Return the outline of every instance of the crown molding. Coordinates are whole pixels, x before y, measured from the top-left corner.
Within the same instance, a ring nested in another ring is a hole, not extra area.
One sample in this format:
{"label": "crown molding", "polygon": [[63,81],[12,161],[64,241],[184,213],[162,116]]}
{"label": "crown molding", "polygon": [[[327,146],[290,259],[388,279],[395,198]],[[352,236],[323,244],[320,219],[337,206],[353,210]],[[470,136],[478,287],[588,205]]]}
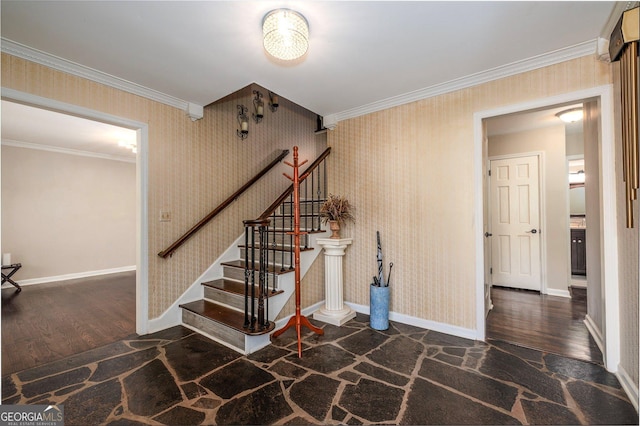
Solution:
{"label": "crown molding", "polygon": [[67,60],[7,39],[3,37],[1,40],[1,52],[9,54],[60,71],[96,82],[164,104],[174,107],[183,111],[194,121],[202,117],[199,113],[203,107],[188,102],[163,93],[85,66]]}
{"label": "crown molding", "polygon": [[568,47],[488,70],[446,82],[375,102],[334,114],[330,114],[324,117],[325,128],[333,129],[341,121],[421,100],[463,89],[533,70],[589,55],[595,54],[598,41],[594,39]]}
{"label": "crown molding", "polygon": [[21,148],[38,150],[63,154],[72,155],[95,158],[132,163],[136,164],[136,158],[135,158],[92,152],[72,149],[54,146],[38,144],[7,139],[2,139],[1,145]]}

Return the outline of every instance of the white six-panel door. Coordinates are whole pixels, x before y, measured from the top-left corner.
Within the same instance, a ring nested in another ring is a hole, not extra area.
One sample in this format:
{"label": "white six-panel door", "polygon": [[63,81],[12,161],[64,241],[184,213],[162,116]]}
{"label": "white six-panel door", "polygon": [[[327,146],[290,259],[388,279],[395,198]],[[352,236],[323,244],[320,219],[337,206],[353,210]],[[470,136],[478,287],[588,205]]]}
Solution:
{"label": "white six-panel door", "polygon": [[540,221],[539,202],[539,166],[538,155],[523,157],[491,160],[490,194],[492,281],[493,285],[541,291]]}

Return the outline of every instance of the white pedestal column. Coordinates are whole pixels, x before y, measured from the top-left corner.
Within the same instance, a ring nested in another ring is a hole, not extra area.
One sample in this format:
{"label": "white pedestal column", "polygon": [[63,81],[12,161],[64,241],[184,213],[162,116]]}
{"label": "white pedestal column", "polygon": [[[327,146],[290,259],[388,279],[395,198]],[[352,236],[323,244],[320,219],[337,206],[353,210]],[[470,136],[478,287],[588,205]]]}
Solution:
{"label": "white pedestal column", "polygon": [[314,319],[334,325],[340,326],[356,316],[356,312],[344,304],[343,299],[343,276],[342,259],[345,253],[345,249],[353,242],[353,238],[343,238],[339,239],[325,238],[316,240],[324,249],[325,253],[325,306],[317,311],[313,315]]}

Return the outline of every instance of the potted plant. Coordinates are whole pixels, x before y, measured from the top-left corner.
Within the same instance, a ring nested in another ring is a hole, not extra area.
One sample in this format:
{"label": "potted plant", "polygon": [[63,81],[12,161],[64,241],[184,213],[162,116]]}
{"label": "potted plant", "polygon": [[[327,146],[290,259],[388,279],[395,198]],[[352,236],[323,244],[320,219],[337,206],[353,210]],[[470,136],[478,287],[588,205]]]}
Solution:
{"label": "potted plant", "polygon": [[330,194],[320,209],[319,215],[323,224],[329,223],[332,234],[330,238],[340,238],[339,231],[341,226],[348,221],[355,221],[354,217],[352,213],[353,208],[346,198],[347,197]]}

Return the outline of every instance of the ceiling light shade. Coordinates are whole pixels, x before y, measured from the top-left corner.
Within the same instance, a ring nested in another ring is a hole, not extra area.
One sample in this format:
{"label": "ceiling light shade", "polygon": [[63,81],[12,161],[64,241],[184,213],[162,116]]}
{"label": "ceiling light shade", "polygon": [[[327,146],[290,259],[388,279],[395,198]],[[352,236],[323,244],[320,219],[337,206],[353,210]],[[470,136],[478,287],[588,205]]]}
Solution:
{"label": "ceiling light shade", "polygon": [[582,108],[574,108],[568,110],[562,111],[556,114],[556,116],[566,123],[571,123],[576,122],[582,120],[583,116],[583,112]]}
{"label": "ceiling light shade", "polygon": [[309,29],[307,20],[300,13],[287,9],[278,9],[270,12],[264,17],[263,24],[263,42],[265,50],[272,56],[278,59],[285,60],[293,60],[302,56],[307,52],[309,44],[308,40],[309,36]]}

